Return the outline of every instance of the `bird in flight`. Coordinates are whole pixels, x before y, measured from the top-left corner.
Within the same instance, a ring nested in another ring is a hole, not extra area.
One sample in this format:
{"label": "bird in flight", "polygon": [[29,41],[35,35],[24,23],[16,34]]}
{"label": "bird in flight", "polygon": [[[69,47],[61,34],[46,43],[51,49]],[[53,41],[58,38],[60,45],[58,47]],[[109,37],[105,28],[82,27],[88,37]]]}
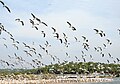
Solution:
{"label": "bird in flight", "polygon": [[120,36],[120,29],[118,29],[118,33]]}
{"label": "bird in flight", "polygon": [[4,2],[0,0],[0,3],[4,6],[2,7],[6,8],[9,13],[11,13],[11,10],[7,7],[9,6],[6,6]]}
{"label": "bird in flight", "polygon": [[52,33],[55,34],[56,30],[54,27],[51,27],[54,32]]}
{"label": "bird in flight", "polygon": [[3,1],[0,0],[0,3],[4,6],[5,5]]}
{"label": "bird in flight", "polygon": [[74,32],[76,29],[74,26],[73,27],[71,23],[67,21],[67,23],[69,26],[70,29],[71,27]]}
{"label": "bird in flight", "polygon": [[97,29],[92,29],[95,30],[96,34],[100,31]]}
{"label": "bird in flight", "polygon": [[46,35],[44,31],[41,31],[43,35],[44,38]]}
{"label": "bird in flight", "polygon": [[67,21],[67,23],[69,26],[70,29],[72,27],[71,23]]}
{"label": "bird in flight", "polygon": [[22,26],[24,26],[24,22],[18,18],[14,20],[20,22],[21,22]]}
{"label": "bird in flight", "polygon": [[9,13],[11,13],[11,11],[8,6],[4,5],[3,7],[6,8]]}
{"label": "bird in flight", "polygon": [[33,20],[37,18],[35,16],[32,12],[31,14],[33,18]]}

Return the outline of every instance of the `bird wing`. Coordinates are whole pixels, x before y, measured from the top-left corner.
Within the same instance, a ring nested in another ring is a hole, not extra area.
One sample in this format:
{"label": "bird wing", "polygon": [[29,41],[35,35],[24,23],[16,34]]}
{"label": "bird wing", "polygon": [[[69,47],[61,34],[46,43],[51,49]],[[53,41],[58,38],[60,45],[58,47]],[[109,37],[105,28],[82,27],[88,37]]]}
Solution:
{"label": "bird wing", "polygon": [[40,22],[46,26],[49,26],[44,22]]}
{"label": "bird wing", "polygon": [[9,11],[7,12],[11,13],[11,11],[7,6],[3,6]]}
{"label": "bird wing", "polygon": [[67,21],[67,23],[69,26],[69,28],[72,26],[71,23]]}
{"label": "bird wing", "polygon": [[3,1],[0,0],[0,3],[4,6],[5,5]]}

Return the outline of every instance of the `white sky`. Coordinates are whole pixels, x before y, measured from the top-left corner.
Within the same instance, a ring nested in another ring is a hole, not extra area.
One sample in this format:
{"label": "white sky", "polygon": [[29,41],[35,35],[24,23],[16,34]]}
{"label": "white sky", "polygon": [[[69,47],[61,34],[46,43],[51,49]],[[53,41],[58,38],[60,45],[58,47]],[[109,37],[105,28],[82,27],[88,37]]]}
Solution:
{"label": "white sky", "polygon": [[[117,30],[120,26],[120,0],[28,0],[3,0],[4,3],[10,8],[12,13],[8,13],[6,9],[2,7],[2,4],[0,4],[0,23],[2,23],[9,32],[11,32],[16,40],[20,41],[19,48],[20,46],[20,50],[16,50],[12,45],[13,44],[7,35],[7,34],[3,33],[0,36],[0,55],[1,59],[6,60],[8,61],[9,59],[7,55],[10,55],[14,57],[14,53],[16,53],[21,56],[27,61],[31,61],[31,59],[34,59],[38,56],[34,55],[32,58],[26,56],[26,54],[22,51],[26,49],[23,46],[22,42],[24,42],[36,48],[38,53],[40,53],[43,55],[43,59],[40,59],[43,63],[48,64],[52,62],[53,62],[51,58],[42,51],[41,50],[38,45],[40,44],[44,46],[45,41],[48,41],[51,45],[52,46],[48,49],[50,53],[50,54],[54,55],[60,58],[61,60],[62,61],[67,59],[69,61],[75,61],[75,56],[76,56],[82,61],[83,61],[81,57],[81,50],[83,50],[87,56],[86,57],[87,62],[92,60],[89,57],[90,53],[92,55],[94,60],[92,61],[102,62],[106,62],[107,59],[109,59],[111,63],[118,58],[120,58],[119,53],[120,55],[120,49],[119,51],[120,46],[119,43],[120,39],[120,35],[119,35]],[[70,47],[68,48],[65,47],[64,44],[60,44],[60,42],[54,38],[53,32],[50,27],[55,27],[61,38],[63,37],[63,32],[67,34],[69,42],[70,42]],[[29,19],[32,18],[31,13],[32,13],[37,17],[48,24],[48,28],[43,25],[40,26],[38,31],[32,28]],[[94,47],[103,46],[102,44],[104,43],[106,44],[107,43],[106,38],[110,39],[112,43],[111,47],[108,45],[106,49],[102,52],[106,55],[103,59],[100,54],[94,51]],[[89,51],[85,51],[82,46],[83,40],[81,36],[85,36],[87,37],[89,41],[90,49]],[[101,38],[100,36],[95,34],[94,28],[96,28],[100,30],[102,30],[106,33],[106,37]],[[14,20],[17,18],[19,18],[24,21],[25,25],[26,26],[20,26],[22,25]],[[68,21],[77,29],[76,31],[72,31],[68,26],[67,21]],[[44,39],[41,33],[42,29],[46,33],[46,37]],[[77,37],[80,41],[80,43],[76,43],[74,37]],[[108,55],[108,53],[112,53],[111,54],[114,58],[115,59],[110,59]],[[66,52],[69,53],[70,57],[71,58],[67,58],[65,54]],[[4,44],[5,44],[9,45],[8,46],[7,50],[4,45]],[[1,38],[6,38],[7,40],[6,41]],[[35,45],[32,45],[32,42],[35,42]]]}

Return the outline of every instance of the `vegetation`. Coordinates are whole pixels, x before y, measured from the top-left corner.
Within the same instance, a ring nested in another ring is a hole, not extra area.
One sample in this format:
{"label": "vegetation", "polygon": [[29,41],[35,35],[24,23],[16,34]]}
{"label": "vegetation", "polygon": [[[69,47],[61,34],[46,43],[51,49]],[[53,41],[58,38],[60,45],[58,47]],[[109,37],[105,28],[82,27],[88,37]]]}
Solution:
{"label": "vegetation", "polygon": [[47,66],[45,66],[40,68],[34,69],[1,69],[0,71],[0,75],[6,75],[13,74],[17,75],[22,74],[37,74],[35,75],[42,74],[92,74],[96,72],[101,74],[105,74],[114,76],[115,77],[119,77],[120,75],[120,64],[109,64],[101,63],[97,62],[99,63],[89,62],[83,63],[85,62],[78,62],[80,63],[76,62],[75,63],[73,62],[64,62],[60,64],[45,65]]}

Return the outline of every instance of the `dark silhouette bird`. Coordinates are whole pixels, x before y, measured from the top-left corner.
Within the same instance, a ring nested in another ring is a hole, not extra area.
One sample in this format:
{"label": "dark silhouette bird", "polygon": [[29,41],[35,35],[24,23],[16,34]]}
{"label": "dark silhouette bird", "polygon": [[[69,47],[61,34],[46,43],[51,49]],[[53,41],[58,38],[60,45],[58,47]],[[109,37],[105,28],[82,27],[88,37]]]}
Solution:
{"label": "dark silhouette bird", "polygon": [[102,51],[102,47],[98,47],[100,51]]}
{"label": "dark silhouette bird", "polygon": [[77,29],[74,27],[72,27],[72,30],[75,31]]}
{"label": "dark silhouette bird", "polygon": [[117,29],[119,36],[120,34],[120,29]]}
{"label": "dark silhouette bird", "polygon": [[53,37],[56,37],[58,40],[59,38],[59,34],[58,33],[54,33],[57,35]]}
{"label": "dark silhouette bird", "polygon": [[39,22],[40,25],[41,21],[39,18],[38,18],[35,19]]}
{"label": "dark silhouette bird", "polygon": [[107,60],[108,63],[111,63],[109,62],[111,61]]}
{"label": "dark silhouette bird", "polygon": [[20,22],[21,22],[22,26],[24,26],[24,22],[18,18],[14,20]]}
{"label": "dark silhouette bird", "polygon": [[78,38],[77,40],[77,37],[74,37],[77,43]]}
{"label": "dark silhouette bird", "polygon": [[31,14],[33,18],[33,20],[37,18],[35,16],[32,12]]}
{"label": "dark silhouette bird", "polygon": [[76,29],[74,26],[73,27],[71,23],[67,21],[67,23],[69,26],[70,29],[71,27],[74,32]]}
{"label": "dark silhouette bird", "polygon": [[83,35],[82,37],[85,42],[86,38],[85,35],[84,37]]}
{"label": "dark silhouette bird", "polygon": [[106,44],[103,44],[104,48],[108,47],[106,45]]}
{"label": "dark silhouette bird", "polygon": [[41,59],[42,57],[42,56],[39,52],[38,54]]}
{"label": "dark silhouette bird", "polygon": [[64,32],[63,34],[63,38],[66,39],[68,38]]}
{"label": "dark silhouette bird", "polygon": [[15,44],[12,45],[18,50],[19,49],[17,45]]}
{"label": "dark silhouette bird", "polygon": [[6,8],[9,13],[11,13],[11,10],[8,8],[9,7],[5,5],[2,7]]}
{"label": "dark silhouette bird", "polygon": [[108,54],[111,59],[112,57],[112,56],[109,52]]}
{"label": "dark silhouette bird", "polygon": [[116,58],[119,63],[120,61],[120,59],[118,58]]}
{"label": "dark silhouette bird", "polygon": [[54,34],[56,33],[56,29],[53,27],[51,27],[53,31],[53,35]]}
{"label": "dark silhouette bird", "polygon": [[103,58],[105,55],[104,53],[100,53]]}
{"label": "dark silhouette bird", "polygon": [[37,30],[38,30],[38,27],[36,26],[33,27]]}
{"label": "dark silhouette bird", "polygon": [[44,38],[46,35],[44,31],[41,31],[43,35]]}
{"label": "dark silhouette bird", "polygon": [[67,23],[69,26],[70,29],[72,27],[71,23],[67,21]]}
{"label": "dark silhouette bird", "polygon": [[83,58],[83,61],[86,62],[86,60],[87,59]]}
{"label": "dark silhouette bird", "polygon": [[13,37],[12,37],[9,38],[13,41],[14,44],[15,40]]}
{"label": "dark silhouette bird", "polygon": [[60,37],[59,41],[60,39],[60,43],[63,43],[62,39]]}
{"label": "dark silhouette bird", "polygon": [[5,44],[3,45],[7,48],[9,47]]}
{"label": "dark silhouette bird", "polygon": [[103,37],[103,34],[101,32],[97,34],[101,35],[99,36],[102,37]]}
{"label": "dark silhouette bird", "polygon": [[97,29],[92,29],[95,30],[96,34],[98,34],[99,30]]}
{"label": "dark silhouette bird", "polygon": [[47,47],[51,47],[51,46],[48,41],[46,41],[45,46]]}
{"label": "dark silhouette bird", "polygon": [[106,39],[107,43],[108,44],[112,45],[112,42],[108,39]]}
{"label": "dark silhouette bird", "polygon": [[0,28],[0,34],[1,36],[2,31]]}
{"label": "dark silhouette bird", "polygon": [[48,26],[45,22],[41,22],[43,25]]}
{"label": "dark silhouette bird", "polygon": [[0,2],[4,7],[5,3],[4,2],[0,0]]}

